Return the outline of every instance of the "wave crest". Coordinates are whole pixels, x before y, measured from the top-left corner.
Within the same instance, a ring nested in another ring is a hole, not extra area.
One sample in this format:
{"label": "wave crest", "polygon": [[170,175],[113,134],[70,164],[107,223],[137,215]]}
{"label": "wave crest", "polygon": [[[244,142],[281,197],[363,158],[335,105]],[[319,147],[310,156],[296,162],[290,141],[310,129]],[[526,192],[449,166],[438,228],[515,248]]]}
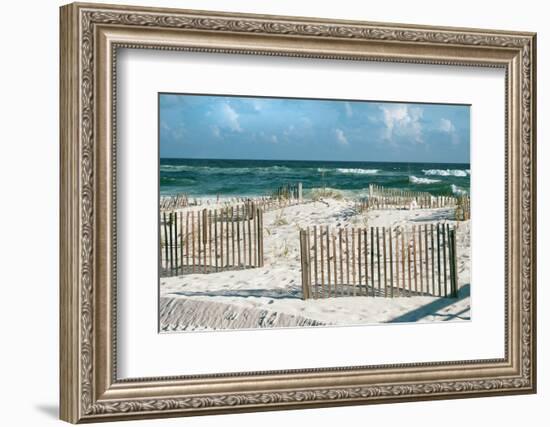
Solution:
{"label": "wave crest", "polygon": [[343,174],[364,174],[371,175],[379,173],[379,169],[370,169],[350,168],[339,168],[338,167],[337,172]]}
{"label": "wave crest", "polygon": [[414,176],[409,176],[409,179],[410,183],[417,184],[430,184],[440,182],[442,181],[438,179],[425,178],[421,178]]}
{"label": "wave crest", "polygon": [[452,193],[459,196],[468,194],[468,192],[460,187],[454,184],[451,184],[451,187]]}
{"label": "wave crest", "polygon": [[470,173],[470,169],[463,170],[461,169],[430,169],[426,170],[422,170],[422,171],[425,175],[434,176],[432,175],[441,176],[448,176],[463,177],[467,177]]}

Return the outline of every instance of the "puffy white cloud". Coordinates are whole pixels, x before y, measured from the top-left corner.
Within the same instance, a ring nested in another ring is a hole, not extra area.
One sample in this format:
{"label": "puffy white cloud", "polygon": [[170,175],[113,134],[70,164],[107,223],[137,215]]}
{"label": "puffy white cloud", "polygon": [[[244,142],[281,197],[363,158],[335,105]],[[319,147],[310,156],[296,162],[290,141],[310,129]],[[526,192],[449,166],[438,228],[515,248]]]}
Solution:
{"label": "puffy white cloud", "polygon": [[441,118],[440,123],[439,130],[450,135],[452,144],[456,145],[460,144],[460,138],[458,134],[454,125],[451,120],[445,118]]}
{"label": "puffy white cloud", "polygon": [[343,130],[341,129],[337,128],[334,130],[336,137],[337,142],[343,145],[349,145],[349,142]]}
{"label": "puffy white cloud", "polygon": [[414,142],[423,143],[422,126],[421,119],[423,115],[422,109],[418,107],[411,107],[407,105],[399,104],[392,104],[379,107],[383,114],[383,122],[385,126],[383,137],[391,143],[395,143],[394,136],[402,136],[411,138]]}
{"label": "puffy white cloud", "polygon": [[283,135],[286,137],[290,136],[291,133],[295,130],[295,126],[292,124],[288,126],[287,127],[287,128],[283,130]]}
{"label": "puffy white cloud", "polygon": [[186,134],[187,130],[183,123],[179,122],[171,124],[169,124],[163,120],[162,120],[160,124],[161,133],[164,135],[169,137],[175,140],[181,140]]}
{"label": "puffy white cloud", "polygon": [[440,121],[440,125],[439,129],[444,132],[449,133],[451,133],[455,131],[455,127],[451,120],[445,118],[441,118]]}
{"label": "puffy white cloud", "polygon": [[222,116],[224,120],[226,125],[232,130],[238,132],[242,131],[239,121],[239,114],[235,110],[235,109],[225,102],[221,107],[222,111]]}
{"label": "puffy white cloud", "polygon": [[252,102],[254,110],[258,112],[262,110],[263,109],[263,105],[261,101],[256,99],[255,98]]}
{"label": "puffy white cloud", "polygon": [[353,110],[351,104],[349,102],[345,102],[344,105],[347,118],[348,117],[352,117],[353,115]]}

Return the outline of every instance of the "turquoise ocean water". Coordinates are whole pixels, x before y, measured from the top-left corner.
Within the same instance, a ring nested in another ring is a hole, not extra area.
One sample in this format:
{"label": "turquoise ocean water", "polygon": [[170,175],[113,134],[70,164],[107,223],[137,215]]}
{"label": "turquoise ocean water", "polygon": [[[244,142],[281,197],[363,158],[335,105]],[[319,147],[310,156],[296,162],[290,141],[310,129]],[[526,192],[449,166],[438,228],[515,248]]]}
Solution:
{"label": "turquoise ocean water", "polygon": [[219,195],[223,197],[268,195],[280,185],[302,182],[306,196],[309,189],[327,187],[339,190],[350,196],[366,195],[370,182],[387,187],[429,192],[435,195],[449,195],[468,194],[470,189],[470,164],[422,163],[298,161],[270,160],[224,160],[202,159],[171,159],[161,158],[160,163],[160,195],[171,195],[179,193],[186,193],[193,197],[209,197]]}

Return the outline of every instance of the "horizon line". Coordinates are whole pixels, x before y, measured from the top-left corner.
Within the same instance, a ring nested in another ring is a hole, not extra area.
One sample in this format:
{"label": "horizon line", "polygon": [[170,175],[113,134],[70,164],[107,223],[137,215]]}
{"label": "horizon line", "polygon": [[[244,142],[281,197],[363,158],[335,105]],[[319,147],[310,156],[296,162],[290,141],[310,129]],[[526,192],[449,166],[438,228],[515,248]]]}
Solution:
{"label": "horizon line", "polygon": [[159,160],[165,159],[166,160],[212,160],[225,161],[229,160],[242,161],[268,161],[303,162],[336,162],[359,163],[407,163],[411,164],[418,163],[418,164],[425,163],[448,164],[466,164],[470,166],[471,162],[450,162],[418,161],[399,161],[377,160],[311,160],[289,159],[257,159],[229,158],[210,158],[188,157],[163,157],[159,156]]}

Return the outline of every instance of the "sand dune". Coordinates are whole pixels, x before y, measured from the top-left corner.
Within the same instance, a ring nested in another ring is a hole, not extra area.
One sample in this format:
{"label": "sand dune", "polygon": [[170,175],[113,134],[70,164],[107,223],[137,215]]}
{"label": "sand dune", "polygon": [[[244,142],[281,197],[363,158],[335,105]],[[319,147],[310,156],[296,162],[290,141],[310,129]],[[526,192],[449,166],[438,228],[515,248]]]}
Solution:
{"label": "sand dune", "polygon": [[365,214],[357,214],[353,200],[327,199],[266,212],[264,216],[264,242],[265,262],[262,268],[205,274],[192,274],[160,278],[160,326],[162,331],[177,331],[339,325],[345,325],[390,322],[418,322],[464,320],[470,320],[470,221],[460,222],[457,232],[459,295],[457,299],[422,296],[383,298],[367,296],[351,296],[304,301],[302,297],[300,263],[299,228],[316,225],[329,225],[333,227],[398,226],[428,224],[444,220],[456,225],[452,209],[433,209],[369,211]]}

